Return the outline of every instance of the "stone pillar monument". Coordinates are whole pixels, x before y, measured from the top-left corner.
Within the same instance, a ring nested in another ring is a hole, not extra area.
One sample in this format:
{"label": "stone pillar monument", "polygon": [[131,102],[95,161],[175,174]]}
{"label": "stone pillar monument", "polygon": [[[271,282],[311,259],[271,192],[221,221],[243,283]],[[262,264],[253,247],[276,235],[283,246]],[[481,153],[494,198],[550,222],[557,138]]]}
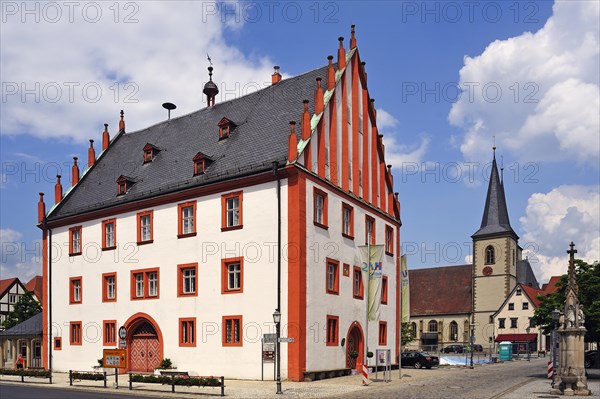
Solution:
{"label": "stone pillar monument", "polygon": [[577,251],[573,242],[571,242],[570,248],[567,252],[570,256],[568,270],[568,284],[565,294],[566,299],[563,312],[560,318],[559,325],[557,331],[559,346],[559,362],[556,379],[553,391],[554,394],[562,394],[566,396],[589,396],[591,393],[587,386],[587,379],[585,375],[584,362],[584,338],[586,331],[584,324],[585,320],[583,311],[578,299],[578,286],[575,277],[575,260],[574,256]]}

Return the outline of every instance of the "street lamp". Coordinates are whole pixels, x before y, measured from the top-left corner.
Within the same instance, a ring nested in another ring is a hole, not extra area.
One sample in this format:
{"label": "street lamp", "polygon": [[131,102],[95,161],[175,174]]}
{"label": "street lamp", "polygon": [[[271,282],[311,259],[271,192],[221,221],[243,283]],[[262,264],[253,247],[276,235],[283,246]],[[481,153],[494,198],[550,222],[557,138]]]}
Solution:
{"label": "street lamp", "polygon": [[551,338],[552,344],[552,361],[553,365],[552,380],[552,387],[554,387],[555,383],[556,370],[557,364],[557,355],[556,351],[557,343],[556,330],[557,326],[560,316],[560,312],[557,308],[552,311],[552,319],[553,325]]}
{"label": "street lamp", "polygon": [[276,383],[277,389],[276,394],[282,394],[281,380],[280,371],[280,330],[281,314],[278,308],[273,314],[273,320],[275,324],[276,330]]}
{"label": "street lamp", "polygon": [[526,332],[527,336],[526,340],[527,350],[527,361],[530,361],[530,343],[529,339],[530,327],[529,325],[527,328],[526,326]]}
{"label": "street lamp", "polygon": [[470,368],[472,369],[474,368],[473,359],[473,354],[474,350],[473,346],[475,338],[474,335],[475,324],[470,324],[470,347]]}

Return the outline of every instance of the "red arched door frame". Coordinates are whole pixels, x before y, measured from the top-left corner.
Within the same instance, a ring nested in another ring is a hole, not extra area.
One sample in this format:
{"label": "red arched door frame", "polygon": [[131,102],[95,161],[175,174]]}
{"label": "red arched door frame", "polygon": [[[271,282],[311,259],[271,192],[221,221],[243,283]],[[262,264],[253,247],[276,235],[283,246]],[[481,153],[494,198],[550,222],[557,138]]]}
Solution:
{"label": "red arched door frame", "polygon": [[164,357],[164,343],[162,333],[160,328],[158,324],[152,317],[145,313],[140,312],[131,316],[124,324],[127,329],[127,369],[121,369],[120,373],[125,373],[130,370],[131,366],[131,341],[133,332],[141,323],[147,322],[152,325],[157,335],[159,343],[159,358],[162,360]]}
{"label": "red arched door frame", "polygon": [[358,339],[355,350],[358,352],[358,356],[355,361],[355,369],[361,372],[362,368],[362,364],[364,363],[364,334],[361,326],[358,321],[354,321],[350,326],[347,333],[346,342],[346,364],[349,365],[349,344],[351,336],[355,331]]}

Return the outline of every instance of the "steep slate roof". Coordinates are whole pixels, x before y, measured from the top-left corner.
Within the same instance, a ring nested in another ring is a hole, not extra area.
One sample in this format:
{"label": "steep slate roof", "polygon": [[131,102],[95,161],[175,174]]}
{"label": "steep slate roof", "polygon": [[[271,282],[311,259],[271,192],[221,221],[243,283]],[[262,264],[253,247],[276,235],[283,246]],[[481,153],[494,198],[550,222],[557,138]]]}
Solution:
{"label": "steep slate roof", "polygon": [[518,237],[512,228],[510,224],[503,185],[500,181],[496,160],[494,155],[492,169],[487,193],[483,216],[480,228],[476,233],[471,238],[503,235],[509,234],[517,239]]}
{"label": "steep slate roof", "polygon": [[0,297],[3,297],[6,293],[13,285],[14,283],[19,282],[19,278],[10,278],[8,279],[0,280]]}
{"label": "steep slate roof", "polygon": [[517,262],[516,269],[517,281],[522,284],[530,286],[536,289],[539,289],[539,284],[528,260],[521,260]]}
{"label": "steep slate roof", "polygon": [[0,336],[8,338],[12,337],[23,336],[42,336],[42,313],[39,313],[26,320],[21,323],[16,325],[11,328],[4,331],[0,332]]}
{"label": "steep slate roof", "polygon": [[460,266],[449,266],[432,268],[409,270],[410,304],[410,316],[426,315],[449,314],[459,314],[470,313],[472,310],[472,265],[462,265]]}
{"label": "steep slate roof", "polygon": [[[300,123],[302,119],[303,100],[313,98],[317,76],[325,79],[327,67],[323,67],[283,81],[250,94],[165,121],[133,133],[124,133],[115,137],[108,148],[82,177],[80,181],[50,213],[48,220],[52,220],[185,189],[271,170],[273,161],[277,161],[280,166],[287,162],[289,122],[294,120]],[[203,175],[193,176],[193,158],[199,151],[213,159]],[[218,123],[224,116],[237,125],[228,138],[219,140]],[[117,196],[116,179],[121,175],[127,175],[136,181],[125,195]],[[143,164],[143,150],[147,142],[162,149],[152,162]],[[311,99],[309,112],[314,113],[314,104]]]}
{"label": "steep slate roof", "polygon": [[40,302],[42,301],[43,287],[42,282],[43,284],[43,280],[42,276],[34,276],[25,286],[26,290],[34,293],[34,294]]}

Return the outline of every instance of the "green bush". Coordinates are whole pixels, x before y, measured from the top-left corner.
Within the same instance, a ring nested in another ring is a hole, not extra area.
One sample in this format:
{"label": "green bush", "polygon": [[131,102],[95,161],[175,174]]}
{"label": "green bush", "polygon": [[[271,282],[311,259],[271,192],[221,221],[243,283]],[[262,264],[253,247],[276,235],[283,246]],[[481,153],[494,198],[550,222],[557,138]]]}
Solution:
{"label": "green bush", "polygon": [[22,370],[4,369],[0,369],[0,375],[14,375],[19,376],[34,377],[49,378],[50,374],[51,373],[47,370]]}
{"label": "green bush", "polygon": [[167,358],[165,358],[160,362],[159,367],[161,369],[172,369],[173,367],[173,365],[171,359]]}
{"label": "green bush", "polygon": [[79,372],[78,372],[72,372],[71,377],[75,380],[88,380],[97,381],[104,380],[104,374],[102,373]]}
{"label": "green bush", "polygon": [[220,379],[212,376],[206,377],[175,377],[174,379],[170,376],[145,375],[131,374],[130,378],[132,382],[147,383],[157,383],[170,385],[174,382],[175,385],[182,386],[205,386],[216,387],[220,386]]}

